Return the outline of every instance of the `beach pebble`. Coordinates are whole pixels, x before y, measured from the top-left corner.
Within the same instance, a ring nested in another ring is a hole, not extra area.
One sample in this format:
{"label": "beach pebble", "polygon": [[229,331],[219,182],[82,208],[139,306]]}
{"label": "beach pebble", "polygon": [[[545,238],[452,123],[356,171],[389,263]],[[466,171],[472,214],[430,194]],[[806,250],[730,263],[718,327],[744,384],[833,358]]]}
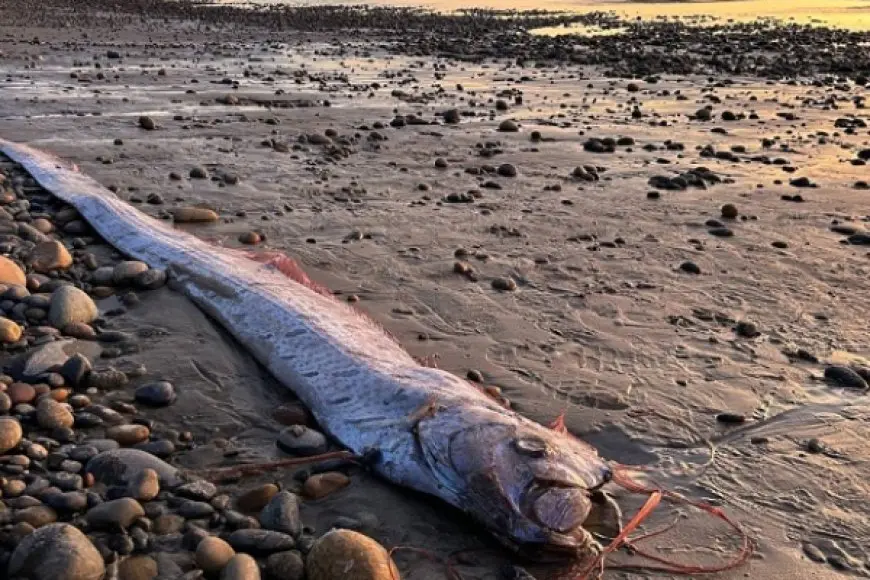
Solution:
{"label": "beach pebble", "polygon": [[61,404],[50,398],[43,398],[37,406],[37,412],[36,416],[39,426],[44,429],[71,428],[75,422],[74,417],[65,405]]}
{"label": "beach pebble", "polygon": [[497,169],[497,174],[503,177],[516,177],[518,174],[516,167],[514,165],[507,163],[500,165]]}
{"label": "beach pebble", "polygon": [[106,437],[116,441],[122,446],[128,447],[147,440],[150,435],[150,431],[147,426],[136,424],[129,424],[125,425],[116,425],[106,430]]}
{"label": "beach pebble", "polygon": [[121,561],[118,566],[118,580],[152,580],[158,577],[159,572],[158,567],[158,563],[152,558],[146,555],[133,555],[126,558]]}
{"label": "beach pebble", "polygon": [[209,481],[203,480],[196,481],[184,484],[176,488],[173,492],[178,496],[201,501],[210,501],[217,493],[217,487]]}
{"label": "beach pebble", "polygon": [[210,517],[216,511],[209,503],[192,500],[185,500],[178,508],[178,514],[187,519],[202,519]]}
{"label": "beach pebble", "polygon": [[680,270],[686,273],[693,274],[697,275],[701,273],[701,270],[699,266],[693,262],[687,261],[680,264]]}
{"label": "beach pebble", "polygon": [[260,572],[256,560],[247,554],[237,554],[230,559],[222,570],[220,576],[220,580],[260,580]]}
{"label": "beach pebble", "polygon": [[131,480],[127,487],[127,494],[128,496],[141,502],[147,502],[156,498],[160,490],[159,483],[159,477],[156,471],[150,468],[146,468],[138,472]]}
{"label": "beach pebble", "polygon": [[305,567],[302,558],[298,552],[294,551],[286,551],[272,554],[266,559],[265,566],[265,573],[268,580],[303,580],[305,573]]}
{"label": "beach pebble", "polygon": [[33,269],[38,272],[45,273],[55,270],[63,270],[68,268],[72,265],[73,261],[72,257],[64,245],[56,240],[42,242],[37,244],[32,253],[30,258]]}
{"label": "beach pebble", "polygon": [[34,387],[28,383],[16,382],[8,386],[6,392],[10,398],[13,405],[18,405],[24,403],[31,403],[36,397],[36,391]]}
{"label": "beach pebble", "polygon": [[150,269],[137,275],[133,281],[133,285],[140,290],[153,290],[161,287],[165,284],[167,279],[166,272],[160,269]]}
{"label": "beach pebble", "polygon": [[273,484],[266,484],[250,490],[244,493],[236,499],[235,506],[240,510],[244,512],[260,512],[279,491],[279,488]]}
{"label": "beach pebble", "polygon": [[175,401],[176,395],[173,385],[167,381],[156,381],[158,382],[147,383],[136,388],[135,395],[135,399],[137,402],[152,406],[165,406],[170,404]]}
{"label": "beach pebble", "polygon": [[288,534],[294,537],[298,537],[302,530],[302,524],[300,516],[298,497],[290,492],[282,491],[275,495],[260,513],[259,520],[263,528]]}
{"label": "beach pebble", "polygon": [[57,513],[49,507],[44,505],[38,505],[16,511],[14,521],[18,523],[22,522],[26,523],[35,529],[57,522]]}
{"label": "beach pebble", "polygon": [[9,561],[7,572],[9,578],[21,578],[29,580],[101,580],[105,574],[105,568],[103,558],[100,553],[83,533],[73,526],[65,523],[58,523],[45,526],[24,537],[15,549]]}
{"label": "beach pebble", "polygon": [[[160,459],[143,451],[135,449],[109,449],[102,452],[90,459],[86,466],[86,472],[92,474],[97,482],[103,483],[107,486],[126,486],[144,469],[153,469],[158,475],[161,487],[169,489],[178,485],[180,481],[177,469]],[[94,440],[89,440],[89,444],[93,444]],[[118,445],[113,440],[111,444]]]}
{"label": "beach pebble", "polygon": [[345,580],[397,580],[401,577],[398,570],[385,548],[372,539],[362,534],[349,530],[333,530],[320,537],[313,545],[307,556],[307,580],[334,580],[338,578]]}
{"label": "beach pebble", "polygon": [[824,376],[827,381],[841,387],[862,390],[868,390],[868,383],[854,370],[848,367],[836,365],[826,366],[824,372]]}
{"label": "beach pebble", "polygon": [[287,551],[295,548],[295,540],[289,535],[276,531],[257,529],[241,529],[235,531],[230,534],[227,540],[234,550],[255,555],[266,555],[277,552]]}
{"label": "beach pebble", "polygon": [[76,388],[83,384],[83,383],[92,369],[89,359],[84,355],[79,353],[75,353],[66,360],[59,371],[65,382],[69,386]]}
{"label": "beach pebble", "polygon": [[350,483],[350,478],[344,474],[339,472],[326,472],[313,475],[307,478],[303,486],[303,491],[306,497],[313,499],[320,499],[348,486]]}
{"label": "beach pebble", "polygon": [[287,403],[272,411],[272,418],[283,425],[307,425],[310,421],[310,415],[303,405],[296,403]]}
{"label": "beach pebble", "polygon": [[50,324],[56,328],[61,329],[71,323],[83,323],[88,324],[95,320],[99,313],[96,304],[85,292],[73,286],[62,286],[52,294],[48,318]]}
{"label": "beach pebble", "polygon": [[147,130],[155,130],[157,127],[156,123],[152,117],[148,116],[140,116],[138,120],[138,124],[140,128]]}
{"label": "beach pebble", "polygon": [[203,571],[206,575],[210,576],[218,574],[236,554],[233,548],[225,541],[216,537],[209,536],[202,539],[196,547],[195,556],[196,563]]}
{"label": "beach pebble", "polygon": [[500,277],[492,280],[491,284],[494,289],[500,291],[513,291],[517,289],[517,285],[515,281],[511,278],[507,277]]}
{"label": "beach pebble", "polygon": [[8,258],[0,255],[0,284],[13,285],[22,287],[26,286],[26,277],[22,269],[14,262]]}
{"label": "beach pebble", "polygon": [[240,243],[251,245],[255,245],[261,243],[262,239],[259,233],[252,231],[248,231],[240,234],[238,239]]}
{"label": "beach pebble", "polygon": [[319,432],[303,425],[292,425],[282,430],[279,435],[277,440],[277,444],[279,448],[288,453],[296,455],[305,456],[317,455],[323,453],[327,450],[327,441],[325,436]]}
{"label": "beach pebble", "polygon": [[16,322],[4,317],[0,317],[0,342],[7,344],[17,342],[22,337],[22,329]]}
{"label": "beach pebble", "polygon": [[104,502],[90,509],[86,515],[86,519],[89,525],[99,529],[104,529],[117,530],[119,527],[125,529],[132,525],[138,519],[145,516],[145,511],[139,502],[132,498],[126,497]]}
{"label": "beach pebble", "polygon": [[214,222],[219,221],[219,215],[214,211],[210,209],[197,207],[184,207],[172,210],[174,221],[181,223]]}
{"label": "beach pebble", "polygon": [[498,131],[503,132],[519,132],[519,127],[516,122],[511,120],[507,119],[500,123],[498,127]]}
{"label": "beach pebble", "polygon": [[115,265],[112,270],[111,279],[115,285],[124,285],[131,284],[137,276],[149,270],[148,265],[140,261],[123,261]]}
{"label": "beach pebble", "polygon": [[204,167],[198,166],[192,168],[189,172],[190,178],[195,179],[207,179],[209,175],[207,170]]}

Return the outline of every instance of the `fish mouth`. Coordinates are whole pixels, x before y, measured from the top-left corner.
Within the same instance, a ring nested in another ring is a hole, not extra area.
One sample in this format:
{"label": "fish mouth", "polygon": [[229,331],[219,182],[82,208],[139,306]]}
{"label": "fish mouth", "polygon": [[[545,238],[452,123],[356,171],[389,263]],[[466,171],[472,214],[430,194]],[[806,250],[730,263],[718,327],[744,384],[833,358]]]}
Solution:
{"label": "fish mouth", "polygon": [[524,515],[542,529],[542,541],[523,548],[523,552],[530,552],[534,554],[535,559],[560,559],[598,552],[599,546],[592,536],[583,526],[591,511],[590,490],[585,487],[547,482],[546,484],[532,483],[526,495]]}

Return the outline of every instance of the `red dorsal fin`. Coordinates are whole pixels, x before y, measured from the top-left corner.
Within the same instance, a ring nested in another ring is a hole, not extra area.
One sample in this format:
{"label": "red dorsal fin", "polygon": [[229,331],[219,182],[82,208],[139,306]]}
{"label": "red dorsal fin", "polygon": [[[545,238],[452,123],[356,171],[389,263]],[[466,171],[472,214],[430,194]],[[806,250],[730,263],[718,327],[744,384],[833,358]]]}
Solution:
{"label": "red dorsal fin", "polygon": [[325,296],[333,296],[332,292],[327,288],[311,280],[295,260],[280,252],[274,251],[268,251],[266,252],[245,252],[245,255],[250,259],[274,268],[292,280],[316,292]]}
{"label": "red dorsal fin", "polygon": [[549,428],[561,434],[568,434],[568,431],[564,421],[565,419],[565,414],[563,411],[551,424],[550,422]]}

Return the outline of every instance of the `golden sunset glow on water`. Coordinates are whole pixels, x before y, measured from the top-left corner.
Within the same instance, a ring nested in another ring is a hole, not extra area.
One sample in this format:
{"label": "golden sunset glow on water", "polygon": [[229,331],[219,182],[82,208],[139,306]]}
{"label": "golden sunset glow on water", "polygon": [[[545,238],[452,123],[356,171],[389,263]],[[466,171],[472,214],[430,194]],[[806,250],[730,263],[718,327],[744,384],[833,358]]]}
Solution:
{"label": "golden sunset glow on water", "polygon": [[668,2],[593,0],[349,0],[322,0],[300,1],[272,0],[217,0],[223,3],[306,5],[329,4],[353,4],[419,6],[439,11],[452,11],[471,7],[505,10],[539,10],[544,9],[575,12],[601,11],[612,11],[622,16],[648,19],[665,18],[686,18],[705,17],[708,22],[738,21],[743,22],[764,18],[771,18],[787,22],[822,25],[855,30],[870,30],[870,0],[736,0]]}

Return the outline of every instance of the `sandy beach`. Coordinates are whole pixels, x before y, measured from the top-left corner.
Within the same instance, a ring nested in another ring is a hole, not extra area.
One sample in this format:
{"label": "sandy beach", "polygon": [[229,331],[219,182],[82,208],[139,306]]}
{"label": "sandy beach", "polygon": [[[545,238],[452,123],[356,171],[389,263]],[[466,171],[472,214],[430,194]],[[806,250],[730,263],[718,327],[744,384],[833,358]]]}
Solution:
{"label": "sandy beach", "polygon": [[[221,21],[230,8],[168,9],[162,14],[102,10],[92,1],[79,10],[57,0],[58,9],[34,17],[28,8],[0,1],[0,137],[40,148],[69,160],[142,211],[167,220],[177,208],[211,208],[218,221],[178,226],[218,245],[280,251],[296,259],[311,277],[369,314],[416,356],[484,384],[521,414],[546,425],[564,412],[566,426],[611,461],[648,467],[651,478],[670,489],[723,508],[751,535],[757,551],[746,565],[715,578],[828,578],[870,575],[867,466],[867,358],[868,190],[867,61],[861,33],[841,31],[762,32],[742,23],[729,32],[697,32],[669,23],[617,36],[579,41],[514,38],[485,24],[455,25],[433,17],[430,31],[318,29],[316,13]],[[133,386],[91,396],[95,401],[132,403],[133,387],[147,381],[171,380],[178,396],[169,407],[139,409],[135,415],[153,422],[149,441],[172,440],[177,447],[163,459],[187,471],[289,457],[274,443],[286,425],[306,421],[293,396],[171,285],[138,293],[132,307],[121,289],[95,297],[105,328],[124,333],[136,347],[122,350],[109,341],[85,341],[95,369],[129,370]],[[460,513],[347,465],[324,470],[349,477],[350,484],[316,499],[304,496],[311,469],[281,470],[220,485],[231,499],[273,483],[300,496],[302,531],[295,544],[302,560],[313,542],[333,527],[356,529],[386,547],[411,546],[442,556],[471,549],[455,566],[465,579],[561,577],[564,567],[520,561]],[[645,549],[681,562],[710,565],[732,555],[736,540],[720,523],[692,509],[664,504],[642,528],[647,531],[678,521],[675,529],[648,542]],[[120,578],[195,578],[202,571],[188,546],[192,517],[184,527],[158,537],[116,559],[151,558],[156,575]],[[15,513],[33,507],[19,500],[0,513],[0,565],[6,565],[25,535]],[[411,552],[394,555],[403,579],[444,579],[444,568]],[[635,512],[643,498],[613,490],[626,515]],[[100,264],[116,264],[122,258],[94,240]],[[650,572],[609,570],[605,578],[659,577]],[[405,19],[425,29],[426,16],[375,17],[379,24]],[[4,365],[39,345],[6,347]],[[6,481],[40,476],[35,470],[3,472]],[[722,35],[755,43],[725,51]],[[5,410],[31,428],[26,407]],[[643,561],[618,552],[612,563],[636,565]],[[104,438],[101,425],[73,437]],[[60,241],[75,247],[58,220]],[[40,324],[22,318],[25,335]],[[17,171],[5,163],[8,188]],[[78,521],[57,509],[56,521]],[[341,22],[367,22],[353,12]],[[265,578],[275,572],[258,558]]]}

